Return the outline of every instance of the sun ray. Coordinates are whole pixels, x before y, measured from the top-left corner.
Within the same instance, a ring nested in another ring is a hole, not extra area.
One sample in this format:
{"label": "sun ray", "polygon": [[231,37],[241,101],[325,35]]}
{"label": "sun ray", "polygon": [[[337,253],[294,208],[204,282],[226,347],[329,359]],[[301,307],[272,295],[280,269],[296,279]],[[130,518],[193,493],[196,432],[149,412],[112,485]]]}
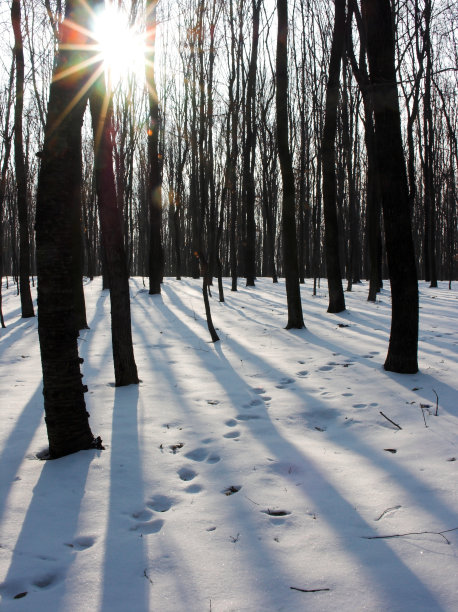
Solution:
{"label": "sun ray", "polygon": [[92,35],[95,40],[106,71],[110,76],[114,86],[126,81],[131,73],[135,75],[137,81],[142,82],[144,78],[145,63],[145,34],[137,24],[130,23],[129,15],[121,8],[109,3],[105,9],[94,17],[94,27]]}

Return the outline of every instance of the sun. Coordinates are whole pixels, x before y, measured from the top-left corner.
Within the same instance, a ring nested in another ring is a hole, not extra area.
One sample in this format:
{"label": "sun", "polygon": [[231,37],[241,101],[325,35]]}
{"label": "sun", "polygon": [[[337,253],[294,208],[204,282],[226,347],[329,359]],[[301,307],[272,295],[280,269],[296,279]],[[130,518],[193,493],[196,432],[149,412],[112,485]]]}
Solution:
{"label": "sun", "polygon": [[145,35],[138,27],[130,25],[128,15],[123,9],[109,3],[103,11],[95,16],[94,21],[93,34],[106,71],[109,76],[114,87],[134,76],[138,82],[145,78]]}

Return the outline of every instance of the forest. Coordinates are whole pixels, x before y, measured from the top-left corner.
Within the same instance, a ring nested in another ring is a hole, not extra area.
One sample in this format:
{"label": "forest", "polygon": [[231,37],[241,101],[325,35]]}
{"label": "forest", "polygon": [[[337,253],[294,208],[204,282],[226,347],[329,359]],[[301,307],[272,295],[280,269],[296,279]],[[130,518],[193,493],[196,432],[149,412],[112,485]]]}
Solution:
{"label": "forest", "polygon": [[458,5],[447,0],[0,0],[0,396],[4,419],[0,429],[0,461],[6,468],[0,480],[0,603],[5,610],[196,611],[263,610],[455,610],[458,523],[456,471],[458,294],[457,169]]}

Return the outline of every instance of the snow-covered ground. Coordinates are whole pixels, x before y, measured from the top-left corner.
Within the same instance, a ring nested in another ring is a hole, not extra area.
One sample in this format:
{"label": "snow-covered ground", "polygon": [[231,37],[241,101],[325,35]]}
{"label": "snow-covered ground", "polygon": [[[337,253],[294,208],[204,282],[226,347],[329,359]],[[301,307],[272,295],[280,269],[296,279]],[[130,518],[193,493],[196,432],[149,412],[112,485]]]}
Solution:
{"label": "snow-covered ground", "polygon": [[212,299],[212,315],[222,342],[211,344],[206,325],[199,281],[165,279],[162,296],[149,296],[140,279],[131,279],[134,347],[141,385],[115,389],[111,352],[109,296],[98,279],[85,284],[89,329],[82,332],[79,344],[88,391],[86,398],[93,434],[101,436],[107,450],[82,452],[53,462],[36,459],[47,443],[41,389],[41,371],[36,320],[20,319],[20,303],[14,289],[3,290],[7,329],[0,331],[0,609],[40,612],[187,612],[360,611],[407,612],[458,611],[458,357],[458,289],[442,282],[437,290],[421,283],[419,374],[399,375],[383,371],[389,334],[390,294],[385,288],[375,304],[368,303],[366,283],[345,294],[348,311],[339,315],[327,314],[326,281],[314,298],[308,281],[302,289],[305,330],[286,331],[285,282],[273,285],[269,279],[259,279],[256,286],[231,293],[225,281],[226,303]]}

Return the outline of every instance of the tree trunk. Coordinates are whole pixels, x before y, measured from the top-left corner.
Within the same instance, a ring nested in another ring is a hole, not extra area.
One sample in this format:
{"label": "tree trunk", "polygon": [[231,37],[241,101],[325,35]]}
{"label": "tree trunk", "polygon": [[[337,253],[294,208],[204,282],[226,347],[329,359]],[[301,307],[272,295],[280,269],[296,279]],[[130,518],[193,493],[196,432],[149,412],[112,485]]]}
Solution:
{"label": "tree trunk", "polygon": [[276,67],[276,77],[277,83],[276,96],[277,130],[278,152],[283,184],[283,208],[282,213],[283,253],[288,312],[288,321],[285,329],[295,328],[299,329],[304,327],[300,292],[295,215],[295,186],[291,155],[289,147],[288,124],[288,77],[287,54],[288,16],[287,0],[277,0],[278,25]]}
{"label": "tree trunk", "polygon": [[147,195],[149,202],[150,230],[149,263],[149,294],[160,294],[163,274],[163,251],[161,239],[162,205],[162,180],[159,159],[159,106],[155,78],[155,71],[154,67],[155,59],[156,16],[157,0],[147,0],[146,7],[147,18],[146,23],[147,32],[145,65],[146,69],[146,78],[148,90],[149,114],[148,143],[148,186]]}
{"label": "tree trunk", "polygon": [[394,37],[390,4],[389,0],[362,0],[363,17],[365,22],[373,99],[375,123],[375,142],[385,228],[386,246],[392,297],[392,311],[391,332],[388,353],[384,366],[386,370],[404,373],[414,373],[418,370],[417,357],[418,333],[418,289],[409,205],[409,196],[401,132],[401,122],[396,82]]}
{"label": "tree trunk", "polygon": [[[90,18],[88,12],[78,0],[67,0],[65,18],[61,26],[59,47],[50,92],[42,157],[38,183],[36,225],[38,296],[38,327],[43,374],[43,387],[45,414],[49,443],[49,456],[55,458],[89,448],[102,448],[100,438],[94,439],[89,424],[84,398],[86,387],[82,385],[77,342],[78,330],[76,325],[74,295],[71,276],[72,266],[72,237],[73,227],[67,204],[74,201],[75,181],[81,160],[78,154],[78,148],[90,76],[87,69],[82,68],[69,75],[68,68],[76,65],[83,55],[69,47],[69,43],[86,43],[86,36],[81,33]],[[83,27],[81,31],[72,28],[73,22]]]}
{"label": "tree trunk", "polygon": [[113,151],[111,130],[112,124],[112,108],[111,93],[107,92],[103,73],[97,80],[90,97],[90,105],[93,129],[95,174],[97,195],[99,205],[103,245],[106,261],[106,271],[110,293],[112,330],[112,344],[116,386],[124,386],[139,383],[133,350],[131,326],[130,299],[127,264],[122,231],[121,215],[117,205],[113,164]]}
{"label": "tree trunk", "polygon": [[255,187],[254,174],[256,143],[255,131],[256,83],[259,30],[259,19],[261,4],[261,0],[252,0],[252,47],[246,87],[245,120],[246,130],[243,157],[243,193],[246,212],[246,232],[245,259],[246,286],[255,286],[256,268],[256,235],[255,212]]}
{"label": "tree trunk", "polygon": [[21,5],[20,0],[12,0],[11,17],[14,34],[14,54],[16,66],[16,96],[14,118],[15,123],[14,136],[14,152],[17,192],[17,202],[19,226],[19,271],[22,318],[34,317],[34,312],[29,282],[30,268],[30,251],[28,225],[27,194],[27,174],[24,157],[23,138],[23,121],[24,77],[24,63],[23,42],[21,28]]}
{"label": "tree trunk", "polygon": [[335,143],[337,128],[337,111],[339,95],[339,79],[341,62],[344,46],[345,22],[345,0],[335,0],[335,16],[333,37],[332,41],[326,97],[325,116],[322,141],[323,195],[323,205],[325,224],[325,249],[329,296],[328,312],[337,313],[345,310],[345,302],[342,284],[342,278],[339,253],[339,237],[336,202],[337,197]]}

